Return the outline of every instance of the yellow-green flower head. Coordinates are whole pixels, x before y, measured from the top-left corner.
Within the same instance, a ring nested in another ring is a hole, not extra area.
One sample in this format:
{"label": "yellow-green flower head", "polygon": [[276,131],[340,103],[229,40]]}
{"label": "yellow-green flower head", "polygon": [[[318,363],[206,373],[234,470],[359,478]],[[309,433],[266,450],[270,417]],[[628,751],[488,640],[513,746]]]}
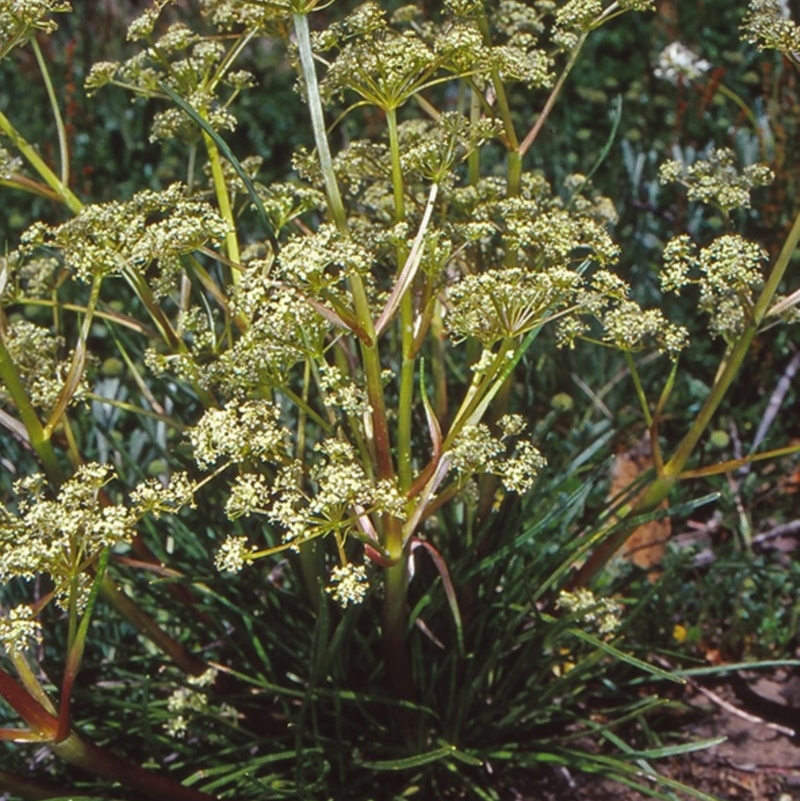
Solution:
{"label": "yellow-green flower head", "polygon": [[747,13],[742,24],[742,35],[747,41],[757,44],[759,49],[776,49],[796,62],[800,62],[800,26],[790,18],[789,4],[783,0],[750,0]]}
{"label": "yellow-green flower head", "polygon": [[468,276],[452,286],[447,292],[448,310],[445,322],[450,333],[458,338],[473,337],[488,346],[500,340],[520,336],[542,322],[550,315],[571,304],[580,283],[580,277],[569,269],[556,267],[540,272],[529,272],[520,268],[491,270],[477,275]]}

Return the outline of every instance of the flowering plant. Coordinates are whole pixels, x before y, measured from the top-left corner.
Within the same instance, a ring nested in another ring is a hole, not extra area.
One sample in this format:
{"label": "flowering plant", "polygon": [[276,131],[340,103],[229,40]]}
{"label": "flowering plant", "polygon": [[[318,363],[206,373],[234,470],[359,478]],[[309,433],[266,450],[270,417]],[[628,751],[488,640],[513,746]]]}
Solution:
{"label": "flowering plant", "polygon": [[[578,173],[556,186],[523,162],[534,146],[589,35],[624,14],[652,10],[651,0],[504,2],[448,0],[439,23],[409,5],[391,15],[370,1],[312,34],[319,3],[200,0],[201,27],[167,19],[172,3],[160,0],[129,26],[128,37],[142,48],[128,60],[96,64],[85,81],[91,93],[119,86],[157,104],[150,139],[180,145],[187,157],[184,181],[108,202],[84,204],[69,188],[68,145],[55,105],[62,169],[56,173],[1,113],[0,128],[13,149],[2,151],[2,185],[37,192],[70,212],[66,222],[34,222],[1,261],[0,358],[4,425],[37,456],[43,471],[18,480],[13,501],[0,508],[0,582],[49,576],[49,590],[0,617],[0,641],[18,676],[0,670],[0,691],[29,728],[2,730],[6,739],[46,741],[66,759],[159,797],[198,799],[210,796],[120,762],[86,742],[74,731],[70,707],[96,601],[102,595],[203,687],[215,674],[121,591],[114,577],[115,564],[137,565],[170,579],[185,578],[153,557],[153,521],[194,508],[206,492],[221,492],[227,529],[215,546],[214,565],[228,575],[285,557],[298,566],[312,610],[324,620],[330,599],[349,614],[365,603],[379,606],[384,668],[404,740],[413,752],[432,738],[411,709],[418,701],[409,628],[420,619],[409,601],[413,574],[425,553],[436,570],[464,658],[464,625],[476,612],[475,576],[457,588],[437,536],[436,519],[456,520],[462,549],[478,558],[491,551],[499,506],[529,492],[546,467],[539,429],[512,394],[514,370],[548,330],[563,349],[584,340],[625,353],[651,436],[658,474],[638,501],[616,511],[622,517],[653,511],[670,492],[740,367],[752,338],[779,302],[785,316],[795,309],[775,294],[800,234],[800,221],[764,280],[765,251],[731,231],[700,250],[686,235],[673,238],[664,251],[663,286],[668,292],[699,285],[699,305],[728,346],[720,373],[698,416],[669,458],[662,457],[659,425],[689,333],[659,309],[642,309],[614,268],[621,249],[612,237],[615,206]],[[124,493],[114,489],[112,468],[93,457],[77,430],[91,391],[93,329],[102,321],[110,327],[144,401],[138,412],[182,433],[181,470],[162,467]],[[296,153],[292,179],[267,185],[258,182],[259,159],[235,157],[224,138],[236,125],[236,100],[258,80],[236,63],[255,41],[284,36],[313,132],[314,149]],[[630,529],[611,522],[584,549],[593,553],[577,573],[554,572],[550,590],[571,586],[549,610],[566,613],[561,622],[533,606],[554,627],[601,621],[597,635],[582,634],[598,655],[608,654],[619,608],[584,588]],[[717,150],[701,163],[664,165],[661,179],[686,184],[691,198],[718,206],[726,218],[771,176],[763,165],[737,169],[732,152]],[[51,31],[66,2],[0,3],[0,53],[28,44],[39,54],[36,33]],[[39,618],[52,599],[68,616],[67,656],[58,701],[38,672],[33,647],[44,634]],[[762,44],[796,55],[793,27],[781,17],[778,34],[764,21],[778,6],[753,2],[745,30]],[[645,348],[661,353],[668,377],[655,406],[645,396],[633,356]],[[355,122],[345,144],[334,153],[325,108],[338,110],[341,126],[365,109],[382,123],[369,137]],[[170,733],[186,732],[184,712],[206,709],[203,694],[194,688],[173,698]],[[154,394],[154,376],[182,387],[190,399],[175,420]],[[524,90],[544,99],[538,113],[519,120],[510,99]],[[129,357],[120,331],[147,340],[143,367]],[[431,759],[476,760],[448,745]],[[125,313],[107,301],[125,290]],[[52,310],[48,314],[14,315],[15,309]]]}

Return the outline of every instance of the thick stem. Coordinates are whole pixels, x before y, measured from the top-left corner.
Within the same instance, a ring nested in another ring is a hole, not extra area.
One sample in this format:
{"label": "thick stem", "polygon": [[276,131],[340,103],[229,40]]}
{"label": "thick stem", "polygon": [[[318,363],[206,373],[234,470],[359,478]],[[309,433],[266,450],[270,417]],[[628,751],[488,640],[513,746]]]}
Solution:
{"label": "thick stem", "polygon": [[[383,544],[397,564],[387,569],[383,620],[384,626],[384,641],[387,663],[387,677],[391,688],[399,697],[410,698],[414,692],[410,671],[410,661],[406,639],[407,614],[406,595],[408,579],[407,557],[404,553],[402,527],[396,518],[386,514],[384,519]],[[393,479],[395,474],[382,382],[380,360],[374,323],[365,287],[360,275],[354,273],[348,276],[355,312],[364,335],[359,338],[368,396],[372,411],[372,439],[378,476],[382,479]],[[296,12],[293,17],[301,68],[317,151],[323,176],[331,216],[342,236],[348,236],[347,216],[333,168],[311,45],[307,15]]]}
{"label": "thick stem", "polygon": [[[399,488],[404,493],[412,483],[411,440],[415,361],[413,353],[414,336],[413,331],[413,306],[410,286],[403,295],[400,302],[401,346],[402,360],[400,374],[400,388],[398,402],[397,439],[397,457]],[[400,159],[400,151],[397,125],[396,110],[392,108],[386,111],[392,169],[392,178],[395,208],[394,213],[395,223],[402,222],[405,218],[405,192]],[[398,277],[408,255],[408,250],[403,244],[397,247]]]}
{"label": "thick stem", "polygon": [[[404,551],[395,565],[384,569],[385,594],[382,613],[383,640],[387,687],[394,697],[407,701],[413,701],[415,697],[415,689],[407,637],[408,618],[407,592],[409,579],[408,572],[408,555]],[[401,710],[398,719],[405,742],[410,745],[414,742],[414,727],[407,710]]]}
{"label": "thick stem", "polygon": [[40,780],[15,775],[4,771],[0,771],[0,790],[18,796],[26,801],[46,801],[63,795],[63,788]]}
{"label": "thick stem", "polygon": [[[124,787],[139,790],[143,796],[160,801],[214,801],[212,796],[185,787],[174,781],[144,770],[135,764],[124,761],[110,752],[85,742],[72,732],[59,743],[49,742],[48,746],[60,757],[90,773],[121,783]],[[35,734],[44,740],[54,740],[57,729],[57,719],[42,706],[7,673],[0,669],[0,694],[20,716]]]}
{"label": "thick stem", "polygon": [[73,733],[61,742],[49,745],[55,754],[69,763],[90,773],[121,784],[123,787],[138,791],[141,797],[156,801],[215,801],[213,796],[185,786],[163,776],[144,770],[134,763],[128,762],[105,750],[84,741],[77,734]]}

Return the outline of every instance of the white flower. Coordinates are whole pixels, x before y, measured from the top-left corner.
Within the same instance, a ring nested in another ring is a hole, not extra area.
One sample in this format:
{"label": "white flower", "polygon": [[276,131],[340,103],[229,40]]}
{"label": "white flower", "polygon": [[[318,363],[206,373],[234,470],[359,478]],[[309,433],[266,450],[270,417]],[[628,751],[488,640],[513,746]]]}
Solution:
{"label": "white flower", "polygon": [[702,58],[688,47],[679,42],[673,42],[660,53],[657,66],[654,72],[655,76],[677,85],[681,81],[690,82],[697,79],[711,68],[711,63]]}

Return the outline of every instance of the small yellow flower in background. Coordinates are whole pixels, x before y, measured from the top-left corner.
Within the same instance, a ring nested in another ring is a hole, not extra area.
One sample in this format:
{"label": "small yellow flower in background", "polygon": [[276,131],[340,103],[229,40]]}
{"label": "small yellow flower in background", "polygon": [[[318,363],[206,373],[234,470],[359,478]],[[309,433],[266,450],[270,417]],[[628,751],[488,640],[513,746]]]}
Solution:
{"label": "small yellow flower in background", "polygon": [[686,627],[681,624],[677,624],[673,627],[672,636],[677,643],[682,644],[686,641],[688,634]]}

